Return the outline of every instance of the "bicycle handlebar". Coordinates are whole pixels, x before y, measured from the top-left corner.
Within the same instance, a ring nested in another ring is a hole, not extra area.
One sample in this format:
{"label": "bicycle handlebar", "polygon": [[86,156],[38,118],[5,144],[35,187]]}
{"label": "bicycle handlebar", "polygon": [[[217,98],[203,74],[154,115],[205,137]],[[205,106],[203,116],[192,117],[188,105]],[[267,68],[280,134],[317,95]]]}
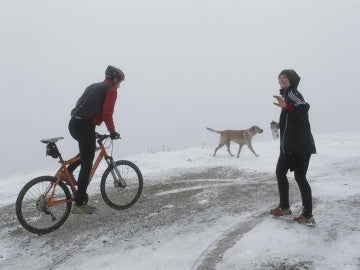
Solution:
{"label": "bicycle handlebar", "polygon": [[110,135],[102,135],[96,132],[95,134],[95,138],[96,138],[98,143],[101,144],[102,144],[102,142],[106,139],[110,137]]}
{"label": "bicycle handlebar", "polygon": [[97,140],[99,144],[103,144],[101,143],[106,139],[110,138],[110,135],[105,135],[105,134],[103,135],[96,132],[95,133],[95,137]]}

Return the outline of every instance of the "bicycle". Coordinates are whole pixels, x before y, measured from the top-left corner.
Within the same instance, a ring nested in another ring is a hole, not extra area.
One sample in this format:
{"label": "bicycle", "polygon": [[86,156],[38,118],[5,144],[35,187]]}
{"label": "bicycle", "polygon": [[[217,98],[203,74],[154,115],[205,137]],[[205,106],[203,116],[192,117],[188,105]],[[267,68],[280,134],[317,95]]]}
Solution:
{"label": "bicycle", "polygon": [[[58,160],[61,165],[54,176],[42,176],[35,178],[27,183],[20,191],[16,201],[16,215],[21,225],[30,232],[38,234],[45,234],[54,231],[63,225],[69,216],[77,191],[77,184],[72,175],[68,170],[68,166],[76,162],[80,162],[80,156],[78,155],[66,161],[62,157],[56,143],[64,137],[57,137],[41,140],[46,146],[46,154]],[[143,187],[143,178],[140,170],[135,164],[129,161],[125,160],[114,161],[113,157],[107,153],[106,149],[113,147],[113,140],[109,140],[110,135],[101,135],[96,132],[96,140],[98,145],[95,151],[99,153],[92,167],[89,183],[89,185],[102,159],[105,159],[108,166],[102,176],[100,184],[100,189],[102,197],[106,204],[115,209],[120,210],[127,209],[134,205],[141,195]],[[104,142],[110,142],[109,146],[105,146]]]}

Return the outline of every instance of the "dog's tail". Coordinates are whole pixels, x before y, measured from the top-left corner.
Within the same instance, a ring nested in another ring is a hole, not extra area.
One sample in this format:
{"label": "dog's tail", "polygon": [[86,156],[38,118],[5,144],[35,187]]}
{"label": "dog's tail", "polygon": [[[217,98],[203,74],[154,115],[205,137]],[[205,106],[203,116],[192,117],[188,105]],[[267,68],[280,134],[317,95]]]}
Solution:
{"label": "dog's tail", "polygon": [[209,131],[221,134],[221,132],[208,127],[205,128],[209,130]]}

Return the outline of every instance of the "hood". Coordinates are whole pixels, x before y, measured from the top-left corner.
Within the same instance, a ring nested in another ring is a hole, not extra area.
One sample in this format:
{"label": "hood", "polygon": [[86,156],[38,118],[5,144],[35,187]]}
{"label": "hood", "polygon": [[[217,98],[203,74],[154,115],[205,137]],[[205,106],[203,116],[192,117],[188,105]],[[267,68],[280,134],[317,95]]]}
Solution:
{"label": "hood", "polygon": [[287,69],[282,71],[281,71],[279,75],[284,75],[288,78],[291,85],[291,89],[295,89],[296,90],[299,84],[301,78],[300,77],[295,71],[296,70],[291,69]]}

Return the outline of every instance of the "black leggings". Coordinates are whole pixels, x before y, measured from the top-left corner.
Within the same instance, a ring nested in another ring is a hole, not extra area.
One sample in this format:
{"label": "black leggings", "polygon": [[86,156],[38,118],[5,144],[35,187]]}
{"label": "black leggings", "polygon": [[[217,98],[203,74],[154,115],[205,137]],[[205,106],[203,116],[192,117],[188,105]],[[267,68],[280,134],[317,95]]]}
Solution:
{"label": "black leggings", "polygon": [[303,211],[303,215],[306,217],[312,217],[312,195],[311,188],[306,178],[306,174],[308,169],[311,154],[307,153],[297,153],[299,154],[291,153],[281,153],[279,157],[276,169],[276,173],[277,179],[280,198],[280,204],[279,206],[283,209],[287,209],[290,207],[289,202],[289,184],[287,176],[286,176],[289,169],[294,172],[295,179],[299,187],[302,199]]}
{"label": "black leggings", "polygon": [[[72,118],[69,123],[69,130],[71,135],[74,139],[78,141],[79,145],[79,149],[81,158],[80,162],[81,166],[78,179],[78,190],[76,196],[75,201],[77,205],[82,205],[88,201],[88,196],[86,192],[89,182],[90,175],[95,154],[95,150],[96,146],[95,141],[95,125],[91,124],[90,122],[79,119]],[[80,164],[74,164],[73,166],[69,165],[69,171],[71,172]]]}

